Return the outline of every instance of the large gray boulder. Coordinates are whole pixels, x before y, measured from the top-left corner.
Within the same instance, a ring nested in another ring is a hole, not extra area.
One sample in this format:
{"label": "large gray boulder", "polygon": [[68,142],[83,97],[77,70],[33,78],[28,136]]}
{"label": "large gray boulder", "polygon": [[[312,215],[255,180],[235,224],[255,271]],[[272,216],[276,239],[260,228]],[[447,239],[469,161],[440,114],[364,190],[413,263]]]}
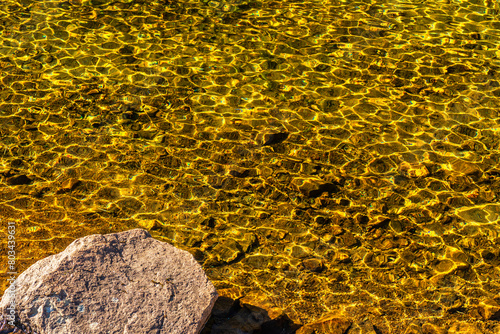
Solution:
{"label": "large gray boulder", "polygon": [[[28,329],[39,334],[112,334],[152,334],[199,333],[207,320],[218,296],[216,290],[192,255],[169,244],[153,239],[146,230],[135,229],[121,233],[102,235],[91,235],[75,240],[62,252],[38,261],[19,276],[16,281],[15,299],[16,319]],[[6,292],[0,303],[1,314],[7,314],[7,308],[11,303],[11,294]]]}

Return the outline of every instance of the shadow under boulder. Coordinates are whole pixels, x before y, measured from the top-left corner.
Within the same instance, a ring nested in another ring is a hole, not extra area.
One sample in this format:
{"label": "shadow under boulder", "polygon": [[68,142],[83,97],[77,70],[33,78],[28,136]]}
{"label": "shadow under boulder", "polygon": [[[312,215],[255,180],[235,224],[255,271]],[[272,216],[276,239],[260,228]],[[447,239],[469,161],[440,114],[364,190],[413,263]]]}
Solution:
{"label": "shadow under boulder", "polygon": [[274,319],[270,318],[267,311],[259,307],[243,303],[238,299],[234,299],[227,297],[219,297],[212,310],[212,314],[201,334],[294,334],[301,325],[294,324],[286,315],[282,315]]}

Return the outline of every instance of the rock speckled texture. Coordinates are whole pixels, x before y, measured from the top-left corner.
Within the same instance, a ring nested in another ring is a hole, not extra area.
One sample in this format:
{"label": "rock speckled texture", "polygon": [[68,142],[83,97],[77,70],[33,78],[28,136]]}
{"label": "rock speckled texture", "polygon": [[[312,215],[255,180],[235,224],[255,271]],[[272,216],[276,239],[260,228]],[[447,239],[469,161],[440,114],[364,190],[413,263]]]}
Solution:
{"label": "rock speckled texture", "polygon": [[[218,295],[213,285],[207,278],[202,268],[189,253],[166,243],[153,239],[146,230],[136,229],[120,233],[104,235],[93,235],[77,239],[62,252],[39,261],[22,273],[17,279],[16,302],[17,320],[30,330],[40,334],[84,334],[88,333],[139,334],[155,334],[196,333],[200,332],[208,318]],[[10,302],[10,294],[5,294],[0,303],[0,308],[4,313]]]}

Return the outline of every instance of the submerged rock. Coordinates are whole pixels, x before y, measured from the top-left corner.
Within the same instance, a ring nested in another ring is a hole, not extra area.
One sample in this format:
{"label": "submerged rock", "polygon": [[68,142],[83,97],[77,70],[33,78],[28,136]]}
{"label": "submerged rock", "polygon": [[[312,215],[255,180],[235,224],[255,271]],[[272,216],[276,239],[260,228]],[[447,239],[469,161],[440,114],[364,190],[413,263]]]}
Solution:
{"label": "submerged rock", "polygon": [[321,319],[313,323],[308,324],[299,329],[296,333],[299,334],[329,333],[334,334],[346,334],[348,330],[352,324],[352,320],[348,319],[341,316],[329,316]]}
{"label": "submerged rock", "polygon": [[337,183],[327,182],[322,182],[319,180],[295,179],[291,182],[301,193],[307,197],[311,198],[315,198],[320,196],[324,193],[332,194],[337,193],[340,189]]}
{"label": "submerged rock", "polygon": [[25,175],[16,175],[18,176],[13,176],[9,178],[6,180],[7,184],[12,186],[21,185],[25,185],[30,184],[32,183],[32,179],[29,177]]}
{"label": "submerged rock", "polygon": [[258,135],[258,139],[263,141],[262,147],[263,146],[270,146],[279,144],[286,140],[289,137],[289,133],[285,132],[280,132],[278,133],[267,133],[262,135],[262,134]]}
{"label": "submerged rock", "polygon": [[87,236],[76,240],[60,253],[41,260],[30,267],[17,278],[15,294],[5,293],[0,303],[0,309],[5,315],[13,297],[15,299],[17,324],[38,334],[85,333],[153,333],[157,334],[190,333],[199,333],[207,320],[218,295],[215,289],[200,266],[189,253],[166,243],[153,239],[147,231],[138,229],[114,234]]}

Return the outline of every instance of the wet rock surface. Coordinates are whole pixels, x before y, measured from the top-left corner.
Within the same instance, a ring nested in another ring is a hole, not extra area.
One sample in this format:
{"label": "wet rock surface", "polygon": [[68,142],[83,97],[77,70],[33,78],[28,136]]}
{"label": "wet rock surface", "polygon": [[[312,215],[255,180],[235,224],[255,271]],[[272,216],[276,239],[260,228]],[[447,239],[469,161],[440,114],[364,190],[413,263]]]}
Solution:
{"label": "wet rock surface", "polygon": [[[218,295],[215,289],[200,266],[188,252],[176,248],[169,244],[153,239],[146,230],[135,229],[120,233],[103,235],[92,235],[76,240],[61,253],[48,257],[37,262],[20,275],[16,281],[15,301],[17,326],[27,331],[42,334],[81,333],[154,333],[158,334],[189,333],[199,333],[206,322]],[[0,308],[4,314],[11,303],[11,294],[5,293],[0,303]]]}

